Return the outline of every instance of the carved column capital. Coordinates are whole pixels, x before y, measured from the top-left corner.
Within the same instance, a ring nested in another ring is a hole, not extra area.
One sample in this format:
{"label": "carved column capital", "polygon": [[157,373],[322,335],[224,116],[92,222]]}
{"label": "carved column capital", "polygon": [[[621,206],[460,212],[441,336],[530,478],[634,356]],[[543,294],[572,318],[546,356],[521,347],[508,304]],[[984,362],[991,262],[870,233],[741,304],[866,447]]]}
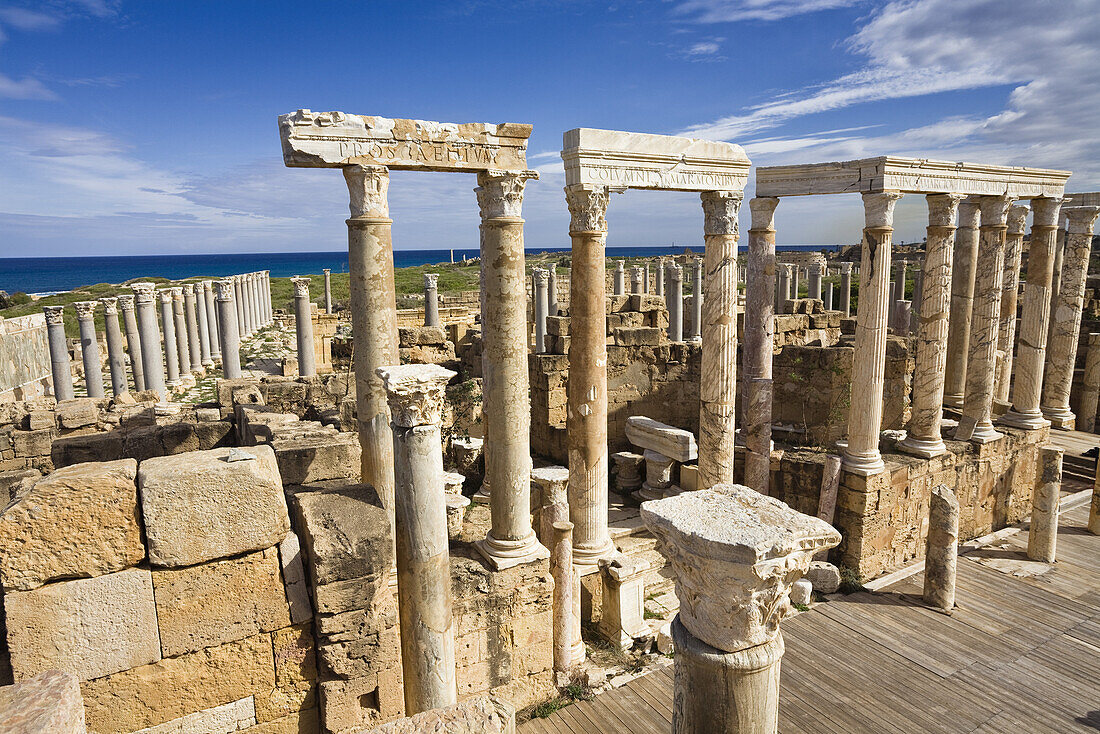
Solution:
{"label": "carved column capital", "polygon": [[80,302],[76,302],[73,304],[79,321],[83,321],[93,319],[95,314],[95,310],[97,305],[97,301],[84,301]]}
{"label": "carved column capital", "polygon": [[155,284],[150,282],[136,282],[130,286],[135,295],[137,303],[154,303],[156,293],[155,288]]}
{"label": "carved column capital", "polygon": [[408,428],[424,425],[439,426],[441,422],[447,384],[457,373],[437,365],[431,364],[408,364],[397,366],[377,368],[376,374],[381,378],[391,413],[391,421],[394,426]]}
{"label": "carved column capital", "polygon": [[54,305],[52,306],[44,306],[43,309],[47,324],[50,325],[63,325],[63,317],[64,305]]}
{"label": "carved column capital", "polygon": [[544,286],[548,283],[549,273],[546,269],[538,268],[533,268],[532,271],[533,279],[536,285],[540,286]]}
{"label": "carved column capital", "polygon": [[1083,234],[1092,235],[1095,223],[1100,212],[1100,207],[1094,206],[1068,206],[1061,210],[1066,217],[1068,222],[1067,227],[1067,233],[1072,234]]}
{"label": "carved column capital", "polygon": [[1063,198],[1052,198],[1044,197],[1031,200],[1033,215],[1033,227],[1048,227],[1052,228],[1057,226],[1060,215],[1060,210],[1063,203]]}
{"label": "carved column capital", "polygon": [[204,292],[213,292],[213,281],[209,280],[206,280],[201,283]]}
{"label": "carved column capital", "polygon": [[124,295],[118,295],[117,300],[118,304],[122,311],[126,312],[134,310],[135,304],[135,296],[131,294]]}
{"label": "carved column capital", "polygon": [[1005,195],[980,197],[979,204],[981,212],[981,228],[1000,227],[1006,227],[1009,208],[1016,197]]}
{"label": "carved column capital", "polygon": [[673,264],[669,269],[669,278],[674,282],[682,282],[683,278],[683,267],[677,264]]}
{"label": "carved column capital", "polygon": [[477,175],[478,186],[475,191],[482,219],[511,218],[522,218],[522,204],[526,181],[539,176],[533,171],[517,172],[489,171],[480,171]]}
{"label": "carved column capital", "polygon": [[642,283],[644,279],[644,272],[642,266],[633,266],[631,270],[631,278],[632,282],[637,283]]}
{"label": "carved column capital", "polygon": [[776,197],[755,197],[750,200],[751,228],[758,231],[774,231],[774,213],[780,199]]}
{"label": "carved column capital", "polygon": [[1031,208],[1025,203],[1015,203],[1009,208],[1007,218],[1008,234],[1014,236],[1022,236],[1026,229],[1026,220]]}
{"label": "carved column capital", "polygon": [[866,193],[862,195],[865,209],[865,227],[869,229],[874,228],[892,228],[894,207],[903,195],[898,192],[883,192],[881,193]]}
{"label": "carved column capital", "polygon": [[291,279],[294,287],[295,297],[298,298],[309,298],[309,290],[310,278],[306,277],[300,277],[296,276]]}
{"label": "carved column capital", "polygon": [[851,274],[853,266],[853,263],[849,262],[842,262],[840,265],[842,274]]}
{"label": "carved column capital", "polygon": [[424,273],[424,288],[430,290],[437,289],[439,274],[435,273]]}
{"label": "carved column capital", "polygon": [[974,196],[968,196],[958,205],[958,227],[975,229],[979,228],[981,212],[980,207],[980,197]]}
{"label": "carved column capital", "polygon": [[608,186],[574,185],[565,188],[568,209],[571,215],[570,232],[607,232],[606,215],[610,191]]}
{"label": "carved column capital", "polygon": [[216,300],[224,302],[232,301],[234,298],[234,282],[232,278],[226,278],[215,281],[213,284],[216,291]]}
{"label": "carved column capital", "polygon": [[103,304],[106,316],[117,316],[118,312],[119,297],[105,297],[98,300]]}
{"label": "carved column capital", "polygon": [[929,226],[947,227],[955,228],[960,203],[965,199],[966,195],[952,193],[936,194],[925,195],[929,213]]}
{"label": "carved column capital", "polygon": [[170,294],[170,296],[173,301],[178,301],[182,302],[183,296],[183,287],[172,287],[165,290]]}
{"label": "carved column capital", "polygon": [[704,235],[739,235],[738,216],[744,193],[737,191],[709,191],[701,193],[701,200],[704,212]]}
{"label": "carved column capital", "polygon": [[349,207],[352,218],[374,218],[389,219],[388,199],[389,172],[385,166],[348,165],[342,168],[349,191],[350,202]]}

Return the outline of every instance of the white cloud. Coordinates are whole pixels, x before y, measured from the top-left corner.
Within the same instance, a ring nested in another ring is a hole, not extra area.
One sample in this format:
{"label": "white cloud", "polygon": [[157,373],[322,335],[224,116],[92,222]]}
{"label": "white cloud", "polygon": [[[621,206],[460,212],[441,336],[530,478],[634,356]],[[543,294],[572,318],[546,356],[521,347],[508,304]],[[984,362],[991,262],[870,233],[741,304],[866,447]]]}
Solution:
{"label": "white cloud", "polygon": [[731,22],[749,20],[772,21],[803,14],[852,6],[860,3],[864,0],[686,0],[676,7],[675,12],[702,23]]}

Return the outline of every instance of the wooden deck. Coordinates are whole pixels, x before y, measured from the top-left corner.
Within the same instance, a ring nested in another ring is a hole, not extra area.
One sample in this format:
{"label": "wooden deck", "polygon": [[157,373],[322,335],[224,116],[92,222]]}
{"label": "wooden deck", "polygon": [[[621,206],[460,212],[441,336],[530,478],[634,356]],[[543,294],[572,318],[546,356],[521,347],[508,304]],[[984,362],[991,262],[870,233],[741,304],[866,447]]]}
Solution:
{"label": "wooden deck", "polygon": [[[951,617],[926,609],[919,600],[923,579],[920,573],[877,592],[838,596],[782,623],[787,648],[782,664],[780,732],[852,734],[856,732],[910,734],[916,732],[1058,734],[1100,731],[1100,538],[1086,531],[1088,504],[1062,512],[1058,541],[1058,562],[1051,567],[1026,561],[1026,532],[1012,535],[993,545],[968,552],[959,559],[957,609]],[[594,698],[520,725],[519,734],[667,734],[670,730],[673,682],[671,667],[649,674]]]}

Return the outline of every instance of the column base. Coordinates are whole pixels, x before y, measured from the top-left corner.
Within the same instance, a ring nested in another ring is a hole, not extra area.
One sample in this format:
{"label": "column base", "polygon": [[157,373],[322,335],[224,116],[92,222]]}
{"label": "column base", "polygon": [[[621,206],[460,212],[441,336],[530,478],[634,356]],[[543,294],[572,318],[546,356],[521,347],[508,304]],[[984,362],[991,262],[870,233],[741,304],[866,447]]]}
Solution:
{"label": "column base", "polygon": [[201,363],[204,369],[212,369],[215,367],[215,363],[213,359],[209,359]]}
{"label": "column base", "polygon": [[942,401],[942,405],[957,409],[961,409],[964,402],[964,395],[960,393],[961,394],[944,394]]}
{"label": "column base", "polygon": [[906,438],[897,444],[898,449],[908,454],[918,456],[924,458],[931,458],[948,452],[942,438],[919,438],[909,433]]}
{"label": "column base", "polygon": [[1075,424],[1075,416],[1073,412],[1067,408],[1061,407],[1052,408],[1042,407],[1042,411],[1045,418],[1049,421],[1052,428],[1069,431],[1074,430]]}
{"label": "column base", "polygon": [[550,558],[550,551],[538,542],[537,538],[533,531],[525,538],[521,540],[499,540],[493,537],[490,530],[485,539],[475,542],[475,547],[493,569],[498,571],[538,560]]}
{"label": "column base", "polygon": [[1008,426],[1028,430],[1038,430],[1051,426],[1050,421],[1043,417],[1041,411],[1037,410],[1033,412],[1018,412],[1015,410],[1011,410],[1000,418],[998,422]]}
{"label": "column base", "polygon": [[850,473],[862,476],[871,476],[885,471],[885,464],[879,451],[870,452],[865,454],[857,454],[850,452],[845,445],[842,451],[842,469]]}
{"label": "column base", "polygon": [[617,549],[609,536],[604,546],[592,549],[574,546],[572,550],[573,556],[573,568],[579,576],[585,576],[599,571],[599,559],[609,558],[617,554]]}
{"label": "column base", "polygon": [[490,500],[490,489],[488,485],[483,482],[483,483],[475,494],[470,497],[473,504],[489,504]]}
{"label": "column base", "polygon": [[983,422],[976,425],[969,440],[972,442],[982,444],[991,442],[1003,438],[1004,434],[996,431],[991,422]]}

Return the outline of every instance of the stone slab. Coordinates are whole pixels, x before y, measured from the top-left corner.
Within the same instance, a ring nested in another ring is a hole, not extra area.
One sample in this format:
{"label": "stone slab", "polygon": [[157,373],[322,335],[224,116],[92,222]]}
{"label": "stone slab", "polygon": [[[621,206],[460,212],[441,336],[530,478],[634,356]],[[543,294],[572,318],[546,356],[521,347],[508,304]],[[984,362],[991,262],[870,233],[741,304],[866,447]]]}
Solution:
{"label": "stone slab", "polygon": [[254,698],[250,696],[218,706],[193,713],[180,718],[136,731],[131,734],[234,734],[257,724]]}
{"label": "stone slab", "polygon": [[305,554],[305,559],[314,587],[361,579],[379,579],[388,574],[393,562],[391,532],[388,517],[373,487],[367,484],[354,484],[348,486],[295,493],[292,503],[295,515],[295,523]]}
{"label": "stone slab", "polygon": [[625,430],[626,437],[633,444],[641,448],[653,451],[680,462],[692,461],[698,457],[698,449],[695,437],[691,432],[665,424],[644,416],[632,416],[627,419]]}
{"label": "stone slab", "polygon": [[324,435],[277,439],[272,442],[282,480],[288,484],[302,484],[333,479],[358,478],[361,470],[361,448],[357,435],[326,430]]}
{"label": "stone slab", "polygon": [[454,705],[422,712],[411,717],[405,717],[370,730],[363,734],[427,734],[444,731],[448,734],[515,734],[515,710],[510,703],[496,697],[484,694],[469,698]]}
{"label": "stone slab", "polygon": [[307,579],[298,536],[291,531],[278,546],[279,556],[289,609],[292,624],[299,624],[312,618],[313,611],[309,595],[309,584]]}
{"label": "stone slab", "polygon": [[6,734],[86,734],[85,715],[78,679],[70,673],[51,669],[22,682],[0,688],[0,730]]}

